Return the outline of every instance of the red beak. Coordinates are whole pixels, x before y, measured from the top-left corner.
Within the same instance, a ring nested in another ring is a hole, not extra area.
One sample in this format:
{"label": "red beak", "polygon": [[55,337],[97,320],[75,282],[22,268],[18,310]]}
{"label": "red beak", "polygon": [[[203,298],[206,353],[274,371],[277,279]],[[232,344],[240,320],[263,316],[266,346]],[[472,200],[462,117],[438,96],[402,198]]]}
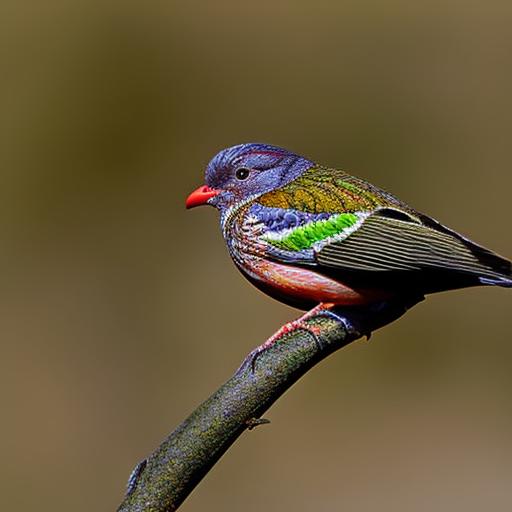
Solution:
{"label": "red beak", "polygon": [[211,198],[219,194],[219,190],[212,189],[205,185],[203,185],[197,189],[192,192],[188,197],[186,201],[186,208],[189,209],[197,206],[204,205]]}

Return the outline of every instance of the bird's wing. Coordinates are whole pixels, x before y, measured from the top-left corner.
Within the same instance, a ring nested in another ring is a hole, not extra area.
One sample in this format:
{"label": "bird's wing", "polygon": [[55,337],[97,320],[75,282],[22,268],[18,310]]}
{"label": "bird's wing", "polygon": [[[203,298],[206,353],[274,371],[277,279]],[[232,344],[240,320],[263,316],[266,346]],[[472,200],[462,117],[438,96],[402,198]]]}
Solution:
{"label": "bird's wing", "polygon": [[258,202],[262,206],[295,214],[316,216],[294,227],[279,226],[264,233],[262,238],[269,248],[268,256],[279,261],[316,267],[319,271],[344,278],[351,275],[369,281],[382,279],[407,286],[409,280],[424,289],[433,291],[475,284],[499,284],[511,287],[511,265],[509,261],[474,243],[430,218],[415,211],[389,194],[358,179],[334,170],[314,169],[287,186],[262,196]]}
{"label": "bird's wing", "polygon": [[424,224],[424,220],[406,216],[402,211],[398,217],[393,209],[383,208],[368,216],[357,230],[348,235],[344,240],[326,244],[316,253],[316,260],[320,265],[336,268],[347,268],[372,272],[379,271],[415,271],[439,269],[446,271],[463,272],[478,275],[496,274],[510,272],[510,263],[448,229],[436,229],[435,224],[429,225]]}
{"label": "bird's wing", "polygon": [[355,283],[375,285],[418,288],[427,293],[434,291],[478,284],[495,284],[512,287],[511,265],[509,261],[451,231],[432,220],[430,225],[425,224],[425,217],[419,218],[410,216],[401,211],[386,207],[370,213],[334,214],[326,220],[315,221],[296,228],[264,235],[264,239],[269,245],[268,255],[273,259],[290,264],[313,266],[321,272],[344,280],[352,278]]}

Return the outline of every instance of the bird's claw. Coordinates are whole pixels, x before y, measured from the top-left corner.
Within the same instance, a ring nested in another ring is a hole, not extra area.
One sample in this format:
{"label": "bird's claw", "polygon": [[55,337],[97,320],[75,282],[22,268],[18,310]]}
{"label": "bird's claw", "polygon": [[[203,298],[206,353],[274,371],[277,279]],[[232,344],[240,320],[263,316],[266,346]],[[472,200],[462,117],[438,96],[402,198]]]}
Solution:
{"label": "bird's claw", "polygon": [[302,330],[312,335],[319,352],[326,347],[319,336],[321,331],[319,327],[305,322],[316,317],[324,317],[333,319],[342,324],[343,328],[348,332],[353,332],[353,326],[347,320],[322,305],[321,304],[298,319],[285,325],[266,341],[251,352],[243,362],[237,373],[246,368],[250,365],[251,373],[255,372],[256,361],[260,355],[271,347],[284,336],[298,330]]}
{"label": "bird's claw", "polygon": [[250,365],[251,373],[255,373],[256,367],[256,362],[259,357],[276,343],[284,336],[293,332],[300,330],[310,333],[314,337],[315,343],[319,350],[323,349],[323,345],[318,337],[319,331],[318,327],[306,325],[299,319],[283,326],[279,331],[258,347],[251,351],[237,371],[238,374]]}
{"label": "bird's claw", "polygon": [[323,317],[327,318],[332,319],[341,324],[346,332],[350,333],[354,332],[354,326],[349,322],[347,318],[341,316],[329,309],[321,309],[315,313],[314,317]]}

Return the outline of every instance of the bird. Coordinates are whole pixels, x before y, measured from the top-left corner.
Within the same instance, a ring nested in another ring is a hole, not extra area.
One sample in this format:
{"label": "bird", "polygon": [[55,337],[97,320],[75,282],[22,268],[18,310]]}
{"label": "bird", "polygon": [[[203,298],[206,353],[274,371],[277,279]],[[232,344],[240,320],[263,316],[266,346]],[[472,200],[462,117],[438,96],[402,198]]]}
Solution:
{"label": "bird", "polygon": [[185,201],[187,210],[202,205],[214,206],[220,213],[220,226],[230,255],[236,266],[249,281],[266,294],[286,304],[309,312],[299,319],[287,324],[261,346],[265,350],[288,332],[304,326],[305,320],[319,314],[339,316],[333,312],[337,307],[366,306],[399,298],[416,303],[428,294],[475,286],[489,286],[512,287],[512,273],[510,261],[414,209],[388,192],[340,169],[323,166],[278,146],[261,143],[244,143],[227,148],[216,154],[206,166],[205,184],[192,192]]}

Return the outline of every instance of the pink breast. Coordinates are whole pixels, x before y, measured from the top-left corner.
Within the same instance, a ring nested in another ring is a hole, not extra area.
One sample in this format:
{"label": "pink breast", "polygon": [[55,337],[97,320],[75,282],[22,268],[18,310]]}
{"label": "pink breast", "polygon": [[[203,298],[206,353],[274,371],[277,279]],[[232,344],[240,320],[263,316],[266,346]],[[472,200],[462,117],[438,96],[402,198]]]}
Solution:
{"label": "pink breast", "polygon": [[339,305],[357,305],[366,304],[384,298],[384,294],[369,290],[356,290],[337,281],[307,269],[282,264],[257,258],[250,262],[250,272],[248,272],[250,278],[261,281],[267,292],[275,291],[277,296],[284,296],[307,302],[317,303],[324,302],[333,303]]}

